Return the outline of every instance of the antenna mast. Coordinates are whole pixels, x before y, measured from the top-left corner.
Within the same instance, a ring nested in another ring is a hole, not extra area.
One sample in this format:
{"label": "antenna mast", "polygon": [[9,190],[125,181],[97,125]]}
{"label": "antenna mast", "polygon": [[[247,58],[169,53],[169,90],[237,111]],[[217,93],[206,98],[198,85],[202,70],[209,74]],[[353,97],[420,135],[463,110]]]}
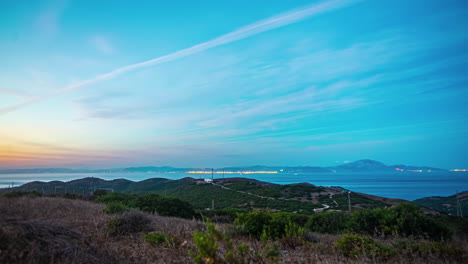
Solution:
{"label": "antenna mast", "polygon": [[348,209],[351,214],[351,208],[350,193],[352,192],[348,191]]}

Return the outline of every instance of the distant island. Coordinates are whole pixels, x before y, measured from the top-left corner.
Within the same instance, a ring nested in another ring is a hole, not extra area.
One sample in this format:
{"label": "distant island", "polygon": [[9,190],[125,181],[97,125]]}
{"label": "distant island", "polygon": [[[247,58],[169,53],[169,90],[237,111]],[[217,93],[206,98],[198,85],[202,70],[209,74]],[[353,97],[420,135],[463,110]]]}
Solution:
{"label": "distant island", "polygon": [[193,174],[202,173],[231,174],[240,173],[244,174],[255,173],[337,173],[344,172],[348,173],[353,172],[388,172],[397,171],[418,172],[449,171],[445,169],[423,166],[395,165],[388,166],[378,161],[366,159],[356,161],[336,166],[323,167],[313,166],[261,166],[261,165],[241,167],[205,168],[177,168],[169,166],[163,166],[159,167],[153,166],[105,169],[79,169],[57,168],[43,168],[21,169],[0,169],[0,174],[25,174],[48,173],[189,173]]}

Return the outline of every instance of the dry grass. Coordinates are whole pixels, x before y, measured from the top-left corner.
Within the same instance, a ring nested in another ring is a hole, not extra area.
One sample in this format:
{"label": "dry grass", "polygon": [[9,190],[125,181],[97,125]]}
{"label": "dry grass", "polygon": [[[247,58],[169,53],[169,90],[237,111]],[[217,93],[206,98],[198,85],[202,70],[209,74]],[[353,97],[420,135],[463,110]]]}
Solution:
{"label": "dry grass", "polygon": [[[21,229],[23,224],[32,225],[39,224],[49,231],[49,237],[42,237],[53,245],[54,234],[57,234],[56,230],[49,230],[53,227],[57,227],[71,234],[78,234],[91,245],[91,247],[96,249],[95,256],[96,260],[94,263],[116,262],[123,263],[189,263],[190,259],[185,248],[191,244],[191,235],[200,225],[196,222],[177,218],[156,216],[147,214],[151,221],[152,230],[158,231],[178,237],[182,243],[186,241],[187,246],[183,246],[171,248],[166,248],[150,245],[144,241],[140,234],[118,238],[110,238],[107,231],[107,224],[112,216],[105,214],[102,205],[86,201],[57,198],[29,198],[25,197],[15,198],[8,198],[0,197],[0,224],[3,232],[7,226],[9,230],[16,229],[18,242],[22,239],[27,243],[33,243],[34,238],[30,236],[25,236]],[[55,259],[51,262],[36,261],[34,257],[24,255],[20,263],[69,263],[73,262],[80,263],[93,263],[89,260],[72,258]],[[9,252],[4,249],[0,254],[0,263],[8,254],[21,254],[17,252]]]}
{"label": "dry grass", "polygon": [[[163,217],[145,214],[151,221],[151,230],[164,233],[176,238],[179,243],[169,247],[151,245],[143,240],[143,234],[137,234],[113,238],[108,235],[108,224],[113,216],[104,213],[102,205],[87,201],[56,198],[31,198],[27,197],[13,198],[0,197],[0,263],[193,263],[188,253],[189,249],[194,248],[192,237],[193,233],[204,228],[203,223],[195,221],[171,217]],[[444,259],[439,256],[430,254],[422,255],[411,251],[401,252],[396,256],[386,260],[381,258],[369,257],[346,258],[335,249],[334,245],[340,235],[315,234],[309,234],[308,242],[300,241],[278,241],[269,243],[280,243],[280,263],[378,263],[384,261],[388,263],[463,263],[464,259]],[[246,242],[253,251],[262,252],[265,248],[265,243],[239,235],[231,231],[232,226],[225,224],[217,227],[229,233],[235,244]],[[468,252],[468,243],[464,241],[457,242]],[[381,243],[391,245],[396,240],[382,240]]]}

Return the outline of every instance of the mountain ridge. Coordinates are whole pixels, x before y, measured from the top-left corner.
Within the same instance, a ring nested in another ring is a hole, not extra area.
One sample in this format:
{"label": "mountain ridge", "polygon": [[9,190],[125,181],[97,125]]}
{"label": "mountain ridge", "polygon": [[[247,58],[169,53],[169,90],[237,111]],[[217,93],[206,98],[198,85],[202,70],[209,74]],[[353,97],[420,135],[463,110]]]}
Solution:
{"label": "mountain ridge", "polygon": [[[215,170],[219,172],[224,170],[225,171],[243,172],[244,171],[275,171],[278,173],[321,173],[344,172],[396,171],[449,171],[445,169],[424,166],[402,165],[392,165],[388,166],[381,162],[369,159],[362,159],[356,161],[340,165],[324,167],[316,166],[267,166],[259,165],[216,168]],[[213,168],[178,168],[170,166],[143,166],[141,167],[113,168],[109,169],[80,169],[58,168],[42,168],[20,169],[0,169],[0,174],[57,173],[165,173],[176,172],[183,173],[191,171],[205,171],[209,172]]]}

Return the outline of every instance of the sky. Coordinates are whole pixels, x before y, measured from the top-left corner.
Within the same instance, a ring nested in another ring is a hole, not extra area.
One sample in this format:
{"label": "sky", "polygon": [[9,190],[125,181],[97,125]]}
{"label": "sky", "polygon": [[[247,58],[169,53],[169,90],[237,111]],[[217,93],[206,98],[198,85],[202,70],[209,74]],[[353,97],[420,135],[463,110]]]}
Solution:
{"label": "sky", "polygon": [[213,167],[259,165],[289,165],[331,166],[365,158],[378,160],[387,164],[427,165],[449,169],[468,168],[468,27],[468,2],[463,0],[412,0],[234,1],[106,1],[26,1],[2,0],[0,7],[0,168],[64,167],[71,168],[100,168],[138,166]]}

